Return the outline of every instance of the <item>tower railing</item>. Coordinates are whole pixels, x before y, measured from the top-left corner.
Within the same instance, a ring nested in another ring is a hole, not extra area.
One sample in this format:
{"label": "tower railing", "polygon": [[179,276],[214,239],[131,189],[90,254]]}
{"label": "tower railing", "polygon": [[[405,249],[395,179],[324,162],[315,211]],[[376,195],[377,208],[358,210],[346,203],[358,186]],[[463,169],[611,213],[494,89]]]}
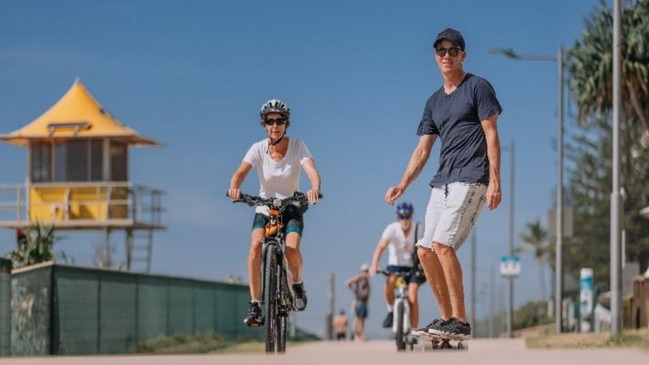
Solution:
{"label": "tower railing", "polygon": [[145,186],[126,182],[67,182],[65,183],[47,183],[0,185],[0,228],[23,228],[34,224],[53,225],[60,229],[96,229],[100,228],[163,229],[162,216],[164,209],[162,202],[163,191]]}

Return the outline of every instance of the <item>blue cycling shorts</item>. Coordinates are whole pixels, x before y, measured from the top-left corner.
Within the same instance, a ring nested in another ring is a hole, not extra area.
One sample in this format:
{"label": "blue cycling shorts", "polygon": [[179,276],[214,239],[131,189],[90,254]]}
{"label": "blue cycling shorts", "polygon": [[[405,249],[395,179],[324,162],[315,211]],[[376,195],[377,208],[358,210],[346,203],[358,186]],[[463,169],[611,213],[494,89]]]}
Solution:
{"label": "blue cycling shorts", "polygon": [[[304,228],[302,211],[298,207],[289,206],[282,213],[282,219],[284,223],[284,234],[286,235],[292,232],[302,235],[303,229]],[[260,228],[264,228],[269,219],[267,215],[260,213],[255,213],[253,221],[252,229]]]}
{"label": "blue cycling shorts", "polygon": [[422,270],[414,270],[412,267],[404,266],[389,265],[386,267],[386,271],[392,273],[404,273],[411,272],[411,273],[406,280],[408,284],[413,283],[420,285],[426,281],[426,278]]}

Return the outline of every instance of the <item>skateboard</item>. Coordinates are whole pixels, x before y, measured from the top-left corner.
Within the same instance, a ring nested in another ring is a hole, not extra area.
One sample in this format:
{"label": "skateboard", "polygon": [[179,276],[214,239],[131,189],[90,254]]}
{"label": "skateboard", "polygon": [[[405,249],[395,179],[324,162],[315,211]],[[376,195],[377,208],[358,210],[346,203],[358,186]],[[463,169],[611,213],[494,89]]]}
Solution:
{"label": "skateboard", "polygon": [[459,337],[442,334],[418,333],[420,334],[413,334],[413,336],[418,338],[420,342],[430,342],[434,350],[450,349],[461,350],[468,350],[468,338],[463,337]]}

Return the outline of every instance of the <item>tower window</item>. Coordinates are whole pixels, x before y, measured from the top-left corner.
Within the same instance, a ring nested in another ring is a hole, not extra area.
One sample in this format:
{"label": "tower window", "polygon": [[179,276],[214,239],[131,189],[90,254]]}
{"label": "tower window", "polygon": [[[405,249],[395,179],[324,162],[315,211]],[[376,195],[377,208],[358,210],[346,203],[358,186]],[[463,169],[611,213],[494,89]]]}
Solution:
{"label": "tower window", "polygon": [[128,144],[111,140],[110,147],[108,176],[104,176],[104,140],[98,139],[86,139],[84,140],[76,140],[58,141],[53,144],[49,143],[37,143],[31,145],[31,181],[35,183],[46,182],[81,182],[104,181],[128,181],[128,165],[127,160]]}

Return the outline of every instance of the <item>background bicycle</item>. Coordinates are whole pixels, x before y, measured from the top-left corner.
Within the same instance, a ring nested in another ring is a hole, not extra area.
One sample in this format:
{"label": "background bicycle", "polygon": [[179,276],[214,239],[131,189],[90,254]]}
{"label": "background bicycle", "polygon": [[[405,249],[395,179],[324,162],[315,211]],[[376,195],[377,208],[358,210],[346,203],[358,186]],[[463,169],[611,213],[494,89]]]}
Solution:
{"label": "background bicycle", "polygon": [[395,284],[395,300],[393,306],[394,320],[393,318],[392,330],[395,336],[395,342],[398,351],[404,351],[407,349],[413,350],[413,339],[411,335],[410,304],[408,294],[408,278],[412,275],[412,271],[406,271],[390,272],[383,269],[381,270],[377,271],[386,276],[395,275],[397,278]]}

